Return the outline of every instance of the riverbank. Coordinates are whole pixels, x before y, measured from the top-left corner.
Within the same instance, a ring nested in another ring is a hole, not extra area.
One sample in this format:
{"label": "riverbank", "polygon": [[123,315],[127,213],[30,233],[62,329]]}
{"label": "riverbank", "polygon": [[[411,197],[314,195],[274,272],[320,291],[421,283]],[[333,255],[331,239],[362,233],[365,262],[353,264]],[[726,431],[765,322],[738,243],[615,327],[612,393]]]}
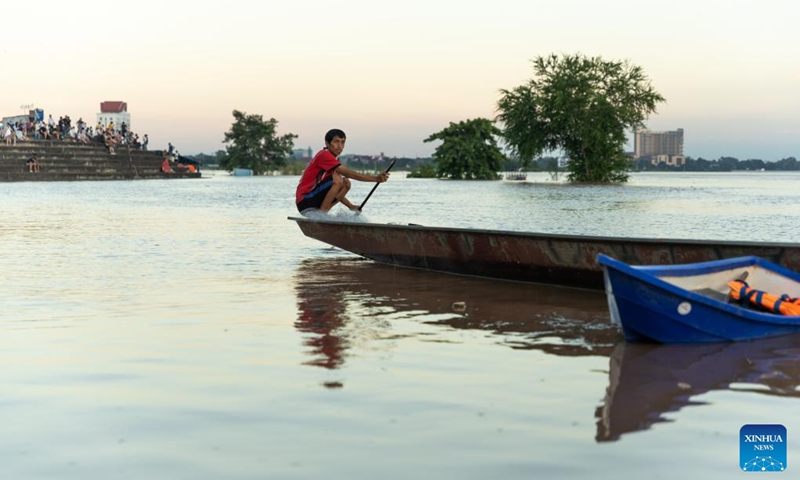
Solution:
{"label": "riverbank", "polygon": [[[13,145],[0,145],[0,182],[35,181],[125,180],[164,178],[201,178],[200,172],[177,171],[173,173],[161,173],[162,156],[160,152],[152,151],[133,150],[123,147],[116,148],[114,155],[110,154],[105,147],[99,144],[90,144],[86,145],[59,141],[36,141],[34,142],[19,142]],[[25,161],[37,154],[39,167],[39,173],[31,173]]]}

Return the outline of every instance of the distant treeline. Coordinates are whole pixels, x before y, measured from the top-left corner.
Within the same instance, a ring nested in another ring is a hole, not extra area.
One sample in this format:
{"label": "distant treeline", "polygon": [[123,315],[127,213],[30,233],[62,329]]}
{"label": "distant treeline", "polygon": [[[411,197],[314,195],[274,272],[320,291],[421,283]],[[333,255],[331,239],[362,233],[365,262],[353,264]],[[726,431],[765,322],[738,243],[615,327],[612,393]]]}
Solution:
{"label": "distant treeline", "polygon": [[[342,160],[345,164],[357,170],[385,170],[392,161],[395,160],[394,170],[413,170],[421,166],[431,164],[433,158],[385,157],[377,160],[369,156],[345,156]],[[190,157],[198,161],[203,165],[212,166],[218,165],[219,161],[224,155],[225,151],[219,151],[212,155],[200,153]],[[308,163],[308,159],[297,159],[295,160],[290,160],[287,165],[281,168],[282,173],[287,174],[300,174]]]}
{"label": "distant treeline", "polygon": [[432,163],[432,158],[389,157],[385,157],[377,159],[367,156],[357,156],[349,157],[345,156],[345,160],[347,165],[357,170],[384,170],[395,160],[394,170],[413,170],[422,166]]}
{"label": "distant treeline", "polygon": [[[681,171],[704,172],[757,171],[800,171],[800,162],[794,157],[785,158],[778,161],[766,161],[759,159],[740,160],[733,157],[724,157],[714,160],[699,158],[686,157],[685,166],[670,166],[663,163],[656,165],[651,164],[650,160],[645,158],[632,162],[632,170],[639,171]],[[367,156],[356,156],[346,160],[348,166],[357,170],[385,170],[394,159],[395,163],[394,170],[414,171],[426,167],[433,166],[433,159],[429,157],[385,157],[377,160]],[[502,171],[508,171],[524,170],[532,172],[539,171],[552,172],[558,170],[558,157],[540,157],[523,168],[521,162],[514,159],[508,158],[502,165]],[[218,151],[213,156],[201,153],[191,157],[205,165],[216,165],[225,151]],[[307,160],[294,160],[281,170],[286,174],[300,174],[307,164]]]}
{"label": "distant treeline", "polygon": [[800,170],[800,162],[794,157],[785,158],[774,162],[755,159],[740,160],[733,157],[721,157],[715,160],[710,160],[702,158],[698,158],[686,157],[685,166],[669,166],[663,163],[656,165],[652,165],[649,159],[639,159],[636,163],[636,170],[641,171],[685,171],[702,172],[706,171],[719,172],[742,171],[795,171]]}
{"label": "distant treeline", "polygon": [[[429,157],[419,157],[415,158],[403,157],[387,157],[377,160],[366,157],[348,159],[347,165],[358,170],[385,170],[393,160],[395,161],[394,170],[401,170],[414,172],[422,170],[426,172],[422,177],[432,176],[434,164],[433,158]],[[519,170],[534,171],[554,171],[557,167],[558,159],[554,157],[543,157],[531,163],[527,168],[523,168],[521,162],[515,159],[507,158],[501,165],[501,171],[515,171]]]}

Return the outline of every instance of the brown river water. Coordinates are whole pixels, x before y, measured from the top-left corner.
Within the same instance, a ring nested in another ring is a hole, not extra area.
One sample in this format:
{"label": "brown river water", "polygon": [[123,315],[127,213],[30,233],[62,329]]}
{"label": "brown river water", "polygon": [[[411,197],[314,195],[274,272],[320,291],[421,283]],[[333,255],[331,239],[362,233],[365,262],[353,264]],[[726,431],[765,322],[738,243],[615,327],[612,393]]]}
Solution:
{"label": "brown river water", "polygon": [[[0,477],[11,479],[332,479],[727,478],[739,474],[739,431],[744,424],[783,424],[792,438],[800,429],[800,338],[792,336],[747,343],[692,346],[626,345],[618,328],[610,323],[603,292],[471,278],[378,265],[304,237],[292,220],[295,177],[234,177],[210,171],[200,180],[0,184]],[[796,242],[800,236],[800,174],[757,172],[719,174],[635,174],[629,184],[618,186],[569,186],[532,173],[526,182],[458,182],[407,179],[398,173],[373,193],[363,215],[370,222],[614,236]],[[787,475],[800,457],[798,442],[789,441]],[[357,203],[372,186],[355,182],[350,197]]]}

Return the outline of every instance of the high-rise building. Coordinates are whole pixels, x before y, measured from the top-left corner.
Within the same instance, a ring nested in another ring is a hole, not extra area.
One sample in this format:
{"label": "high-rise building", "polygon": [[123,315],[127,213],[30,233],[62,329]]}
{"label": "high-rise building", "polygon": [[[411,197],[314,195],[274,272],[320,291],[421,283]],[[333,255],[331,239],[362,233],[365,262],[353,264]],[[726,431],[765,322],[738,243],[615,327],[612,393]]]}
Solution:
{"label": "high-rise building", "polygon": [[635,132],[634,145],[634,159],[650,158],[652,164],[665,163],[672,166],[682,166],[685,162],[685,158],[683,153],[684,145],[683,129],[679,128],[674,131],[668,131],[658,132],[647,130],[643,130]]}
{"label": "high-rise building", "polygon": [[683,156],[684,141],[683,128],[679,128],[675,131],[668,131],[658,132],[647,130],[640,130],[635,133],[634,148],[634,154],[635,158],[649,157],[661,155],[676,156]]}

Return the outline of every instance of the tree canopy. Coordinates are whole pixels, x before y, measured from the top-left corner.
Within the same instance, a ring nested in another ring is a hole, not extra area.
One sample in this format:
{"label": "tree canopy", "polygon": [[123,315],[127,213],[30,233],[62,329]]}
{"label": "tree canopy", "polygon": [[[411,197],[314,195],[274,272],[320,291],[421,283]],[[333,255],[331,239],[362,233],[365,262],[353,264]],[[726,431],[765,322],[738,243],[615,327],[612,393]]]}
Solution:
{"label": "tree canopy", "polygon": [[437,168],[437,177],[442,178],[479,180],[496,179],[500,178],[497,173],[501,168],[505,158],[497,144],[497,138],[502,133],[490,120],[483,118],[477,118],[456,123],[450,122],[449,126],[444,129],[429,136],[423,141],[428,142],[441,139],[442,144],[436,148],[432,156]]}
{"label": "tree canopy", "polygon": [[627,62],[606,61],[601,58],[576,54],[570,55],[538,57],[533,60],[535,76],[525,84],[509,90],[501,89],[501,98],[498,103],[498,119],[503,125],[503,136],[511,150],[526,164],[546,151],[562,150],[569,157],[568,180],[575,182],[627,182],[629,165],[624,149],[626,129],[642,128],[648,115],[656,111],[656,105],[665,100],[652,86],[642,69]]}
{"label": "tree canopy", "polygon": [[223,143],[227,144],[225,156],[220,161],[220,167],[230,171],[236,168],[245,168],[250,169],[257,175],[283,167],[292,153],[293,147],[293,139],[298,136],[290,133],[280,136],[276,133],[278,121],[272,117],[266,122],[261,115],[248,115],[235,109],[233,112],[234,122],[231,127],[230,131],[226,132]]}

